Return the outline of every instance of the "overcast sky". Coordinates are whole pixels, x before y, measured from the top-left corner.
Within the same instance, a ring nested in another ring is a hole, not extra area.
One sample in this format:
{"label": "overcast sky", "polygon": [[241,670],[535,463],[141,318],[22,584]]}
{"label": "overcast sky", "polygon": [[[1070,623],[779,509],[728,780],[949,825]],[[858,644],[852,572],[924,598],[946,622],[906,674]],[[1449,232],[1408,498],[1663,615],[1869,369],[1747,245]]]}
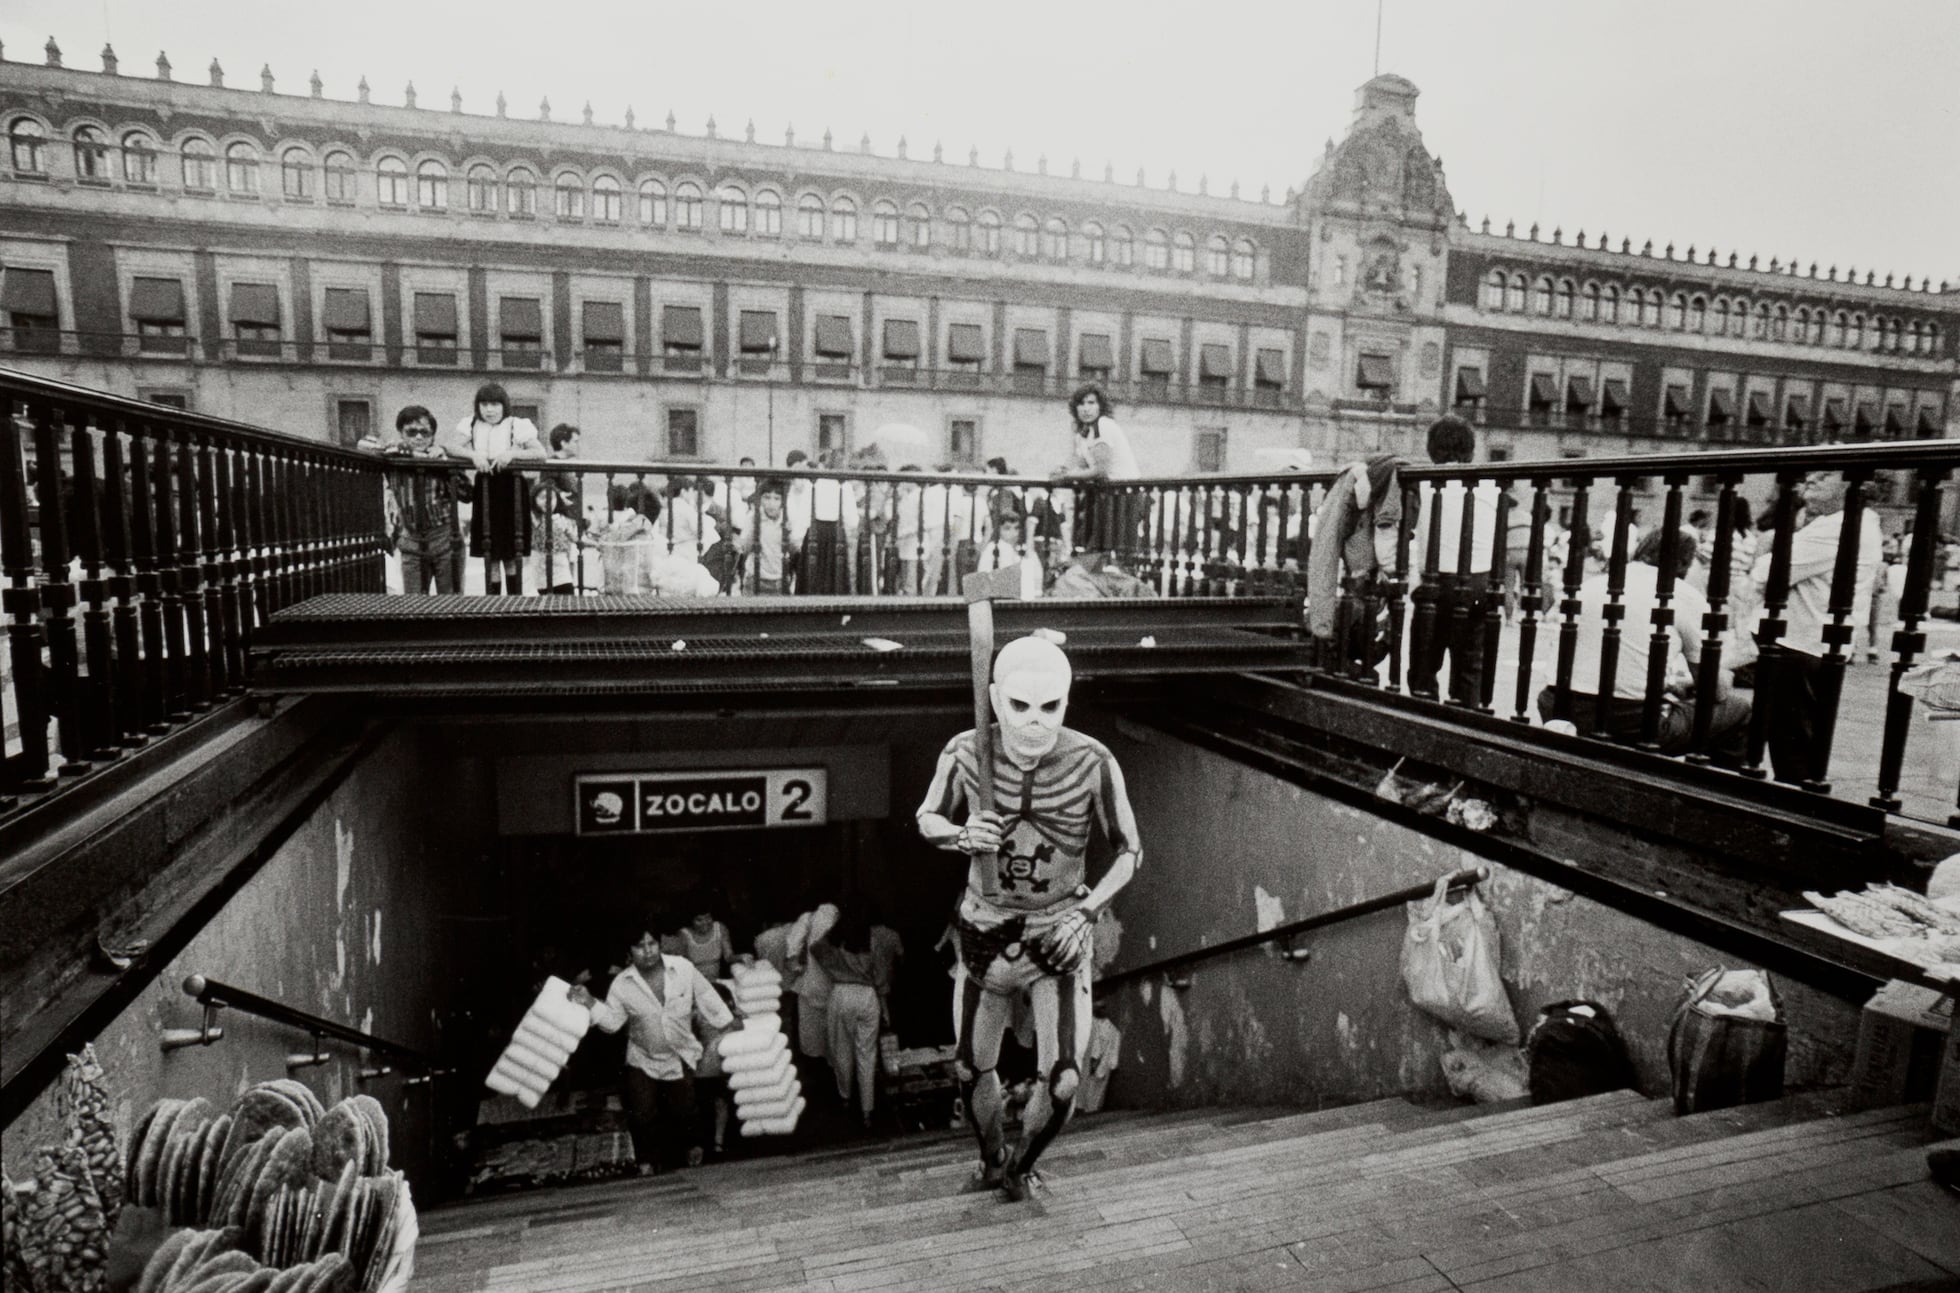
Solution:
{"label": "overcast sky", "polygon": [[[1345,132],[1355,88],[1374,72],[1376,0],[1126,0],[992,0],[968,5],[808,0],[673,4],[656,0],[438,3],[421,0],[5,0],[0,19],[7,58],[36,61],[52,33],[72,66],[95,69],[103,40],[112,40],[128,73],[147,74],[159,48],[168,51],[179,79],[202,81],[215,55],[233,85],[256,87],[259,66],[269,63],[283,92],[301,93],[317,67],[331,96],[350,98],[365,74],[378,102],[397,103],[412,79],[424,105],[444,109],[453,85],[470,111],[488,112],[500,88],[520,117],[549,95],[556,119],[574,119],[588,97],[600,121],[618,121],[630,103],[645,127],[674,112],[682,132],[700,133],[711,113],[727,135],[754,119],[760,140],[780,141],[786,123],[812,144],[829,127],[845,149],[867,132],[881,154],[907,135],[915,158],[943,139],[949,161],[976,145],[990,167],[1010,148],[1024,171],[1045,151],[1056,174],[1078,156],[1091,177],[1109,160],[1127,183],[1141,166],[1154,186],[1174,170],[1187,191],[1206,173],[1216,194],[1238,178],[1247,196],[1300,184],[1328,137]],[[1380,66],[1419,85],[1418,121],[1466,216],[1577,230],[1760,255],[1960,281],[1960,2],[1949,0],[1384,0]]]}

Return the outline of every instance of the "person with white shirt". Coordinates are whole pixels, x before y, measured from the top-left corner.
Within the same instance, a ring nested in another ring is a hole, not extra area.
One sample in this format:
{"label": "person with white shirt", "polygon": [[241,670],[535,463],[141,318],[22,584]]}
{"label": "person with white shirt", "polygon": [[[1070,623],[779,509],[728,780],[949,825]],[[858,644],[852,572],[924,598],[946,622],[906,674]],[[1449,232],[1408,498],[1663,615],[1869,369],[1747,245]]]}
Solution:
{"label": "person with white shirt", "polygon": [[[1435,696],[1438,692],[1438,675],[1448,657],[1450,699],[1462,704],[1479,705],[1484,664],[1484,616],[1497,610],[1488,597],[1500,491],[1493,480],[1481,480],[1468,489],[1462,481],[1446,481],[1439,489],[1424,483],[1409,561],[1412,585],[1427,577],[1430,525],[1440,526],[1436,586],[1430,593],[1418,593],[1418,600],[1433,598],[1436,618],[1426,641],[1412,644],[1408,683],[1412,694]],[[1475,442],[1472,426],[1456,416],[1444,416],[1430,427],[1426,440],[1430,461],[1442,465],[1474,462]],[[1472,511],[1472,533],[1467,570],[1460,569],[1462,521],[1467,498]]]}
{"label": "person with white shirt", "polygon": [[[1099,385],[1087,384],[1070,395],[1068,403],[1074,432],[1071,465],[1057,479],[1117,482],[1137,479],[1142,475],[1126,432],[1113,418],[1114,406]],[[1097,508],[1088,518],[1090,548],[1129,553],[1141,551],[1142,526],[1148,507],[1142,497],[1112,492],[1095,497]]]}
{"label": "person with white shirt", "polygon": [[[1658,530],[1645,537],[1624,569],[1619,639],[1611,696],[1604,701],[1603,725],[1600,694],[1606,606],[1610,603],[1608,572],[1592,575],[1579,587],[1576,647],[1570,685],[1570,719],[1584,735],[1602,731],[1613,740],[1632,742],[1640,738],[1645,714],[1664,533]],[[1673,755],[1703,749],[1724,766],[1739,767],[1745,754],[1750,703],[1730,692],[1728,670],[1721,671],[1705,745],[1694,744],[1695,687],[1702,656],[1702,624],[1709,607],[1704,594],[1685,579],[1700,550],[1693,529],[1681,529],[1674,554],[1675,579],[1670,594],[1671,615],[1658,740],[1661,753]],[[1536,699],[1541,719],[1550,720],[1557,714],[1557,688],[1547,685]]]}
{"label": "person with white shirt", "polygon": [[[1792,537],[1788,595],[1782,618],[1786,626],[1772,659],[1767,650],[1758,666],[1759,704],[1766,708],[1768,749],[1776,781],[1795,783],[1823,779],[1826,769],[1813,766],[1816,725],[1825,704],[1825,632],[1833,623],[1830,600],[1841,543],[1855,543],[1855,583],[1838,651],[1847,664],[1854,651],[1853,632],[1870,603],[1874,573],[1884,541],[1879,523],[1872,511],[1862,509],[1856,534],[1844,535],[1844,510],[1849,483],[1835,470],[1808,474],[1798,485],[1807,521]],[[1765,586],[1774,553],[1759,555],[1752,575]],[[1829,691],[1830,703],[1836,704],[1836,688]]]}
{"label": "person with white shirt", "polygon": [[608,1033],[628,1028],[624,1097],[628,1123],[640,1175],[652,1175],[685,1162],[697,1166],[702,1156],[701,1129],[695,1101],[694,1078],[705,1050],[695,1031],[697,1021],[711,1031],[733,1027],[733,1014],[692,962],[683,956],[663,955],[658,937],[644,929],[629,949],[631,965],[614,979],[603,1002],[582,986],[572,988],[572,999],[590,1010],[593,1023]]}
{"label": "person with white shirt", "polygon": [[477,389],[470,417],[457,423],[445,447],[454,455],[468,459],[476,469],[471,517],[470,553],[485,561],[485,591],[492,595],[522,592],[522,569],[532,541],[530,500],[518,464],[546,459],[534,423],[511,414],[510,399],[503,385],[490,381]]}

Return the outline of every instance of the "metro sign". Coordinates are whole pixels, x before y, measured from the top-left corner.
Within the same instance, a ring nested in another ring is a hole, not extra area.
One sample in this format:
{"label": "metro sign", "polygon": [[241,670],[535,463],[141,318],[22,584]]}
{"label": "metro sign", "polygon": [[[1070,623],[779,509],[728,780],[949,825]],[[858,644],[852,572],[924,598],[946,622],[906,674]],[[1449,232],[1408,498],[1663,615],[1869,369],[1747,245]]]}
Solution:
{"label": "metro sign", "polygon": [[610,835],[815,826],[827,822],[827,768],[811,768],[691,772],[582,774],[575,778],[574,826],[578,835]]}

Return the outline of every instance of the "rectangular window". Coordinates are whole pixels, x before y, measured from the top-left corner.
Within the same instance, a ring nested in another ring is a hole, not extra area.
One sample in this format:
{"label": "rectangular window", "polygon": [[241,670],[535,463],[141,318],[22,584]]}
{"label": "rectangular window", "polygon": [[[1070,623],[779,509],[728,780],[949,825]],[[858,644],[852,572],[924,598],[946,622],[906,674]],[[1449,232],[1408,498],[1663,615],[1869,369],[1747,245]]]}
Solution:
{"label": "rectangular window", "polygon": [[911,384],[917,381],[917,371],[922,350],[919,325],[916,320],[888,319],[883,322],[882,348],[883,364],[882,376],[885,382],[898,384]]}
{"label": "rectangular window", "polygon": [[510,415],[514,418],[530,422],[534,427],[545,425],[545,420],[542,415],[541,406],[535,403],[520,402],[514,398],[510,408]]}
{"label": "rectangular window", "polygon": [[1014,389],[1026,393],[1041,394],[1045,383],[1050,356],[1048,336],[1045,330],[1036,328],[1017,328],[1014,333],[1013,376]]}
{"label": "rectangular window", "polygon": [[625,330],[623,304],[615,301],[584,301],[581,308],[582,366],[588,372],[616,373],[623,371]]}
{"label": "rectangular window", "polygon": [[1384,399],[1388,398],[1394,387],[1394,380],[1390,357],[1385,354],[1363,352],[1358,358],[1355,381],[1356,388],[1360,391]]}
{"label": "rectangular window", "polygon": [[1528,378],[1527,407],[1532,424],[1541,426],[1549,424],[1553,413],[1557,409],[1559,399],[1556,380],[1550,373],[1534,373]]}
{"label": "rectangular window", "polygon": [[1200,473],[1219,473],[1225,471],[1227,432],[1225,428],[1200,428],[1195,432],[1193,444],[1193,469]]}
{"label": "rectangular window", "polygon": [[423,365],[453,366],[457,361],[457,350],[459,337],[457,299],[454,293],[418,292],[413,293],[412,312],[416,362]]}
{"label": "rectangular window", "polygon": [[847,455],[849,451],[848,418],[844,413],[819,413],[818,418],[816,448],[819,454],[834,450]]}
{"label": "rectangular window", "polygon": [[701,456],[699,412],[692,408],[668,408],[667,413],[665,455],[671,459],[696,458]]}
{"label": "rectangular window", "polygon": [[1264,407],[1277,407],[1286,388],[1286,354],[1282,349],[1266,348],[1255,352],[1254,385],[1255,401]]}
{"label": "rectangular window", "polygon": [[780,349],[780,337],[776,312],[761,310],[742,310],[739,319],[740,371],[746,375],[767,376],[774,358]]}
{"label": "rectangular window", "polygon": [[338,397],[334,400],[335,432],[337,443],[346,447],[353,447],[373,437],[373,403],[370,399]]}
{"label": "rectangular window", "polygon": [[277,289],[270,284],[235,283],[231,287],[229,306],[237,356],[279,358],[282,350],[282,321]]}
{"label": "rectangular window", "polygon": [[137,277],[132,282],[129,313],[136,326],[139,348],[142,352],[181,355],[188,352],[185,297],[182,281],[172,278]]}
{"label": "rectangular window", "polygon": [[1705,421],[1706,425],[1712,428],[1725,427],[1733,422],[1735,415],[1733,396],[1728,390],[1718,388],[1710,391],[1707,415]]}
{"label": "rectangular window", "polygon": [[1904,436],[1906,427],[1904,404],[1887,404],[1882,427],[1887,438],[1899,438]]}
{"label": "rectangular window", "polygon": [[1568,378],[1567,391],[1566,410],[1569,416],[1582,419],[1591,413],[1594,403],[1594,390],[1592,381],[1589,377],[1576,375]]}
{"label": "rectangular window", "polygon": [[1231,349],[1229,345],[1218,343],[1205,343],[1200,346],[1199,379],[1200,387],[1216,392],[1224,391],[1229,387],[1233,374]]}
{"label": "rectangular window", "polygon": [[1673,384],[1666,387],[1663,400],[1663,418],[1668,427],[1679,428],[1684,426],[1689,416],[1689,391],[1687,385]]}
{"label": "rectangular window", "polygon": [[848,363],[854,352],[853,336],[850,317],[842,315],[822,315],[816,319],[814,343],[814,352],[820,358]]}
{"label": "rectangular window", "polygon": [[543,336],[542,301],[536,298],[502,297],[499,301],[499,351],[502,368],[535,369],[541,365]]}
{"label": "rectangular window", "polygon": [[369,297],[366,288],[329,288],[324,290],[323,329],[327,337],[329,358],[337,360],[364,361],[372,358],[372,332]]}
{"label": "rectangular window", "polygon": [[1607,378],[1602,383],[1601,390],[1600,415],[1603,421],[1617,423],[1623,419],[1628,402],[1627,379],[1619,378]]}
{"label": "rectangular window", "polygon": [[1746,402],[1746,424],[1753,428],[1762,428],[1770,426],[1774,421],[1768,392],[1755,391],[1748,394]]}
{"label": "rectangular window", "polygon": [[970,323],[953,323],[948,326],[947,364],[950,371],[950,384],[957,387],[970,388],[978,385],[980,372],[985,362],[985,339],[982,325]]}
{"label": "rectangular window", "polygon": [[1168,397],[1170,380],[1175,367],[1171,342],[1164,338],[1145,338],[1141,343],[1138,365],[1141,392],[1145,397],[1162,400]]}
{"label": "rectangular window", "polygon": [[698,372],[702,366],[705,336],[702,310],[698,306],[666,305],[662,311],[662,346],[664,369],[671,372]]}
{"label": "rectangular window", "polygon": [[1093,333],[1083,333],[1079,339],[1078,352],[1078,370],[1081,376],[1095,380],[1108,380],[1114,368],[1112,339],[1109,334]]}
{"label": "rectangular window", "polygon": [[1830,438],[1835,439],[1841,434],[1846,425],[1846,402],[1841,396],[1825,399],[1821,419],[1823,428]]}
{"label": "rectangular window", "polygon": [[1785,424],[1791,431],[1802,433],[1809,425],[1809,410],[1808,397],[1801,395],[1791,395],[1787,401],[1785,419]]}
{"label": "rectangular window", "polygon": [[53,354],[59,351],[59,327],[54,272],[49,270],[8,268],[0,278],[0,311],[4,311],[10,328],[12,349],[22,353]]}
{"label": "rectangular window", "polygon": [[1487,461],[1498,463],[1511,461],[1513,452],[1511,446],[1501,445],[1490,445],[1487,449]]}
{"label": "rectangular window", "polygon": [[1457,408],[1467,410],[1473,415],[1480,410],[1488,392],[1481,368],[1466,366],[1457,369],[1453,402]]}
{"label": "rectangular window", "polygon": [[956,465],[964,467],[977,467],[980,463],[980,445],[977,418],[951,418],[948,423],[948,459]]}

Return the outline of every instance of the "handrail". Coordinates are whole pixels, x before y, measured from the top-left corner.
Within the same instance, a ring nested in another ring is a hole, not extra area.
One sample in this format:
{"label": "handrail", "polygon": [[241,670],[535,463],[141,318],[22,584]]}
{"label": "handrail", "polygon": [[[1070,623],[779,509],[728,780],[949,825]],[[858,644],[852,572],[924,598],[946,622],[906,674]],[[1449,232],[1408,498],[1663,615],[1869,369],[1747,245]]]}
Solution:
{"label": "handrail", "polygon": [[[1099,977],[1093,985],[1097,993],[1114,985],[1151,974],[1160,974],[1214,957],[1290,937],[1311,929],[1344,922],[1430,896],[1435,891],[1435,882],[1413,886],[1216,944],[1209,945]],[[1488,878],[1488,869],[1475,866],[1450,873],[1446,889],[1452,892],[1472,887]]]}
{"label": "handrail", "polygon": [[434,1058],[412,1048],[380,1038],[347,1025],[309,1013],[249,991],[193,974],[185,979],[183,986],[185,993],[206,1007],[228,1007],[304,1030],[317,1039],[330,1037],[357,1045],[375,1054],[389,1057],[430,1076],[441,1075],[452,1071]]}

